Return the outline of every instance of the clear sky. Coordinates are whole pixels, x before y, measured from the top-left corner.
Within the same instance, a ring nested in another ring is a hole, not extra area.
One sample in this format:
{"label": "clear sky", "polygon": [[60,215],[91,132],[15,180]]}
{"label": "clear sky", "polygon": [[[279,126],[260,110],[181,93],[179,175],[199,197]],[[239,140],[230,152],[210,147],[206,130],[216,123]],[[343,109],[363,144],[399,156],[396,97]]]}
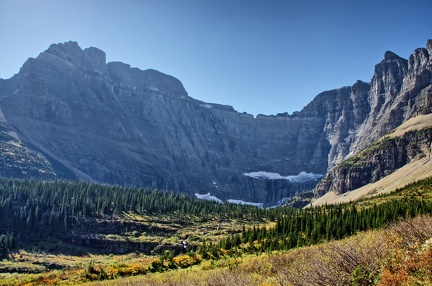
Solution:
{"label": "clear sky", "polygon": [[82,49],[92,46],[97,47],[106,52],[108,61],[120,61],[142,69],[152,68],[173,76],[181,80],[190,96],[203,101],[231,105],[240,112],[271,114],[299,111],[320,92],[353,84],[357,80],[370,81],[373,75],[374,65],[382,61],[385,51],[390,50],[406,59],[417,47],[425,47],[427,39],[432,38],[432,0],[426,0],[255,0],[78,0],[0,0],[0,78],[9,78],[18,71],[27,58],[36,57],[51,44],[73,40],[78,42]]}

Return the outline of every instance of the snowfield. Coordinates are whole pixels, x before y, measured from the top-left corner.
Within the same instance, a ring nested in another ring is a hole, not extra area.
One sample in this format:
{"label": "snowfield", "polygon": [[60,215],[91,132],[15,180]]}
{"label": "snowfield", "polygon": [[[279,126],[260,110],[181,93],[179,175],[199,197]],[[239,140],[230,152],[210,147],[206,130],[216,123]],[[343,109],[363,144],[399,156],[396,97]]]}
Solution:
{"label": "snowfield", "polygon": [[298,175],[281,176],[279,173],[273,173],[261,171],[257,171],[259,172],[255,172],[245,173],[242,175],[258,179],[269,180],[278,180],[282,179],[287,180],[294,183],[301,183],[319,179],[320,178],[324,176],[321,174],[308,173],[303,171]]}
{"label": "snowfield", "polygon": [[211,195],[210,192],[206,194],[201,194],[195,193],[195,196],[199,199],[207,200],[211,201],[215,201],[215,202],[223,204],[223,201],[214,196]]}
{"label": "snowfield", "polygon": [[[212,196],[210,192],[206,194],[201,194],[195,193],[195,196],[196,198],[205,200],[212,201],[223,204],[223,201],[216,197],[217,196]],[[255,206],[261,208],[262,208],[264,204],[262,203],[244,202],[246,201],[232,199],[228,199],[227,202],[228,203],[236,204],[241,205],[248,205]]]}
{"label": "snowfield", "polygon": [[227,202],[229,203],[241,205],[248,205],[255,206],[261,208],[263,207],[263,203],[259,203],[247,202],[240,200],[228,199]]}

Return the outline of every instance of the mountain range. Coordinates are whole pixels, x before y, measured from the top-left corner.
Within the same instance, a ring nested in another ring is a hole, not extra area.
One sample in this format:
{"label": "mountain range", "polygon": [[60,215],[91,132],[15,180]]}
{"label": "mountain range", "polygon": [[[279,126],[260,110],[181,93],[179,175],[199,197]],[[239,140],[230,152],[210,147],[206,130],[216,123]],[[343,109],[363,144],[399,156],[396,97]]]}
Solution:
{"label": "mountain range", "polygon": [[[339,187],[331,182],[353,181],[346,170],[341,172],[340,164],[366,148],[378,139],[412,118],[432,113],[432,40],[428,40],[425,48],[419,48],[406,60],[389,51],[385,53],[383,60],[375,66],[374,74],[370,82],[357,81],[353,85],[319,93],[302,111],[268,116],[239,113],[230,106],[203,102],[190,97],[179,80],[155,70],[141,70],[120,62],[106,62],[106,55],[102,50],[92,47],[83,49],[75,42],[53,44],[36,58],[28,59],[17,74],[9,79],[0,79],[0,175],[22,178],[83,180],[111,184],[157,188],[235,202],[260,204],[265,206],[276,205],[297,194],[317,188],[315,194],[320,195]],[[395,170],[398,166],[383,170],[381,175],[362,178],[358,186],[367,184]],[[427,134],[421,144],[428,144]]]}

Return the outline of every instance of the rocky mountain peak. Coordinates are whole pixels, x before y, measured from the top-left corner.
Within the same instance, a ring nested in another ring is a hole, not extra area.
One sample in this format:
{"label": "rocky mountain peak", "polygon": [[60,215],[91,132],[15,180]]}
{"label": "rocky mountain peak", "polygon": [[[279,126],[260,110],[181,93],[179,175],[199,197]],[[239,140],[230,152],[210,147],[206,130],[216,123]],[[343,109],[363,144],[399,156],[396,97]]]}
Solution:
{"label": "rocky mountain peak", "polygon": [[106,69],[106,56],[105,52],[97,48],[93,47],[90,47],[83,50],[86,57],[92,65],[95,72],[103,73]]}
{"label": "rocky mountain peak", "polygon": [[384,60],[387,61],[402,59],[402,58],[398,56],[398,55],[391,51],[386,51],[384,55]]}
{"label": "rocky mountain peak", "polygon": [[376,95],[378,95],[390,92],[391,94],[395,94],[399,91],[402,84],[403,79],[407,71],[408,67],[408,61],[389,51],[387,51],[384,56],[384,60],[375,66],[375,70],[374,75],[372,79],[372,84],[376,89]]}
{"label": "rocky mountain peak", "polygon": [[[45,51],[40,54],[36,59],[39,63],[36,65],[41,67],[44,66],[49,69],[56,69],[61,68],[66,70],[75,69],[82,73],[88,73],[92,74],[96,73],[103,74],[106,70],[106,53],[96,47],[90,47],[83,50],[78,44],[78,42],[70,41],[65,43],[53,44]],[[41,63],[45,63],[42,66]]]}
{"label": "rocky mountain peak", "polygon": [[67,42],[54,44],[50,45],[50,46],[46,51],[54,54],[58,54],[67,53],[72,54],[74,50],[75,52],[79,51],[83,51],[82,50],[79,45],[76,41],[69,41]]}
{"label": "rocky mountain peak", "polygon": [[64,43],[54,44],[49,47],[46,51],[40,54],[38,58],[42,58],[47,54],[52,55],[73,65],[80,69],[84,56],[83,50],[79,47],[78,43],[73,41],[69,41]]}
{"label": "rocky mountain peak", "polygon": [[429,54],[432,54],[432,39],[428,39],[427,43],[426,48],[429,52]]}
{"label": "rocky mountain peak", "polygon": [[[428,39],[427,48],[417,48],[407,61],[390,52],[385,53],[385,59],[376,66],[375,72],[367,100],[370,110],[362,123],[355,128],[356,131],[351,130],[354,139],[350,146],[350,155],[347,160],[379,138],[413,117],[423,114],[430,114],[432,110],[432,65],[430,49],[432,45],[432,41]],[[315,192],[321,194],[330,191],[342,192],[354,189],[375,181],[407,163],[406,154],[413,153],[414,142],[420,138],[415,137],[402,140],[400,146],[395,146],[385,154],[369,155],[365,157],[373,161],[367,166],[346,164],[346,162],[331,170],[318,186]],[[431,134],[430,129],[427,136],[421,139],[425,150],[430,144]]]}
{"label": "rocky mountain peak", "polygon": [[108,75],[114,86],[122,86],[123,90],[125,88],[130,89],[130,92],[137,94],[138,93],[148,92],[157,93],[168,97],[187,98],[188,95],[181,82],[174,77],[152,69],[144,70],[137,68],[133,68],[129,65],[121,62],[108,62],[107,67]]}
{"label": "rocky mountain peak", "polygon": [[[0,108],[11,127],[28,146],[35,146],[54,161],[53,165],[72,172],[79,178],[111,184],[146,186],[190,193],[208,193],[221,199],[231,199],[272,204],[281,199],[314,187],[316,174],[322,174],[416,114],[428,112],[432,107],[430,50],[432,43],[428,40],[428,48],[416,50],[409,62],[391,52],[386,52],[383,61],[375,66],[375,73],[370,83],[358,81],[352,86],[339,88],[321,93],[301,111],[291,115],[253,117],[237,112],[230,107],[202,102],[189,97],[180,80],[155,70],[142,70],[120,62],[106,63],[106,53],[94,47],[83,49],[75,42],[52,45],[35,59],[29,59],[16,77],[0,82]],[[307,174],[305,181],[292,179],[299,174]],[[246,175],[264,172],[268,177]]]}

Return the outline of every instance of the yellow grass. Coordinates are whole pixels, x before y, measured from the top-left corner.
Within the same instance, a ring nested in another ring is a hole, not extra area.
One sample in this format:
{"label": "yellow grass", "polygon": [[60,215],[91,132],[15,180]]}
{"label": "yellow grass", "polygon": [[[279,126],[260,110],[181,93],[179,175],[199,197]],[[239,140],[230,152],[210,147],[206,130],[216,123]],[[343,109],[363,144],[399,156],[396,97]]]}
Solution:
{"label": "yellow grass", "polygon": [[[80,284],[100,286],[105,285],[180,285],[249,285],[253,286],[274,285],[351,285],[355,280],[358,285],[365,285],[365,279],[371,279],[382,285],[400,285],[394,283],[402,278],[406,285],[431,285],[432,281],[431,271],[432,267],[432,217],[424,216],[398,223],[385,230],[365,232],[349,238],[324,244],[296,249],[282,253],[228,257],[213,261],[203,261],[198,265],[191,266],[202,259],[198,256],[181,255],[172,259],[178,265],[189,266],[185,269],[179,268],[160,273],[150,273],[143,271],[156,259],[138,254],[111,256],[91,255],[80,257],[21,252],[13,259],[41,262],[46,261],[54,262],[68,266],[66,270],[54,270],[38,274],[0,274],[0,285],[76,285]],[[98,279],[102,268],[107,280],[90,282],[89,279]]]}
{"label": "yellow grass", "polygon": [[429,114],[425,115],[420,115],[410,119],[405,122],[398,127],[390,133],[387,136],[391,138],[399,137],[403,136],[406,132],[424,129],[424,128],[428,128],[432,127],[432,114]]}
{"label": "yellow grass", "polygon": [[[385,230],[367,232],[345,239],[324,244],[296,249],[281,254],[275,253],[271,255],[249,256],[235,258],[228,258],[213,262],[205,261],[200,265],[188,269],[171,271],[167,273],[158,273],[110,281],[96,282],[86,284],[95,286],[108,285],[126,285],[130,286],[141,285],[246,285],[256,286],[273,285],[372,285],[372,282],[381,285],[431,285],[432,253],[431,241],[432,233],[432,218],[425,216],[398,223]],[[407,283],[403,284],[388,283],[398,279],[402,279]]]}

